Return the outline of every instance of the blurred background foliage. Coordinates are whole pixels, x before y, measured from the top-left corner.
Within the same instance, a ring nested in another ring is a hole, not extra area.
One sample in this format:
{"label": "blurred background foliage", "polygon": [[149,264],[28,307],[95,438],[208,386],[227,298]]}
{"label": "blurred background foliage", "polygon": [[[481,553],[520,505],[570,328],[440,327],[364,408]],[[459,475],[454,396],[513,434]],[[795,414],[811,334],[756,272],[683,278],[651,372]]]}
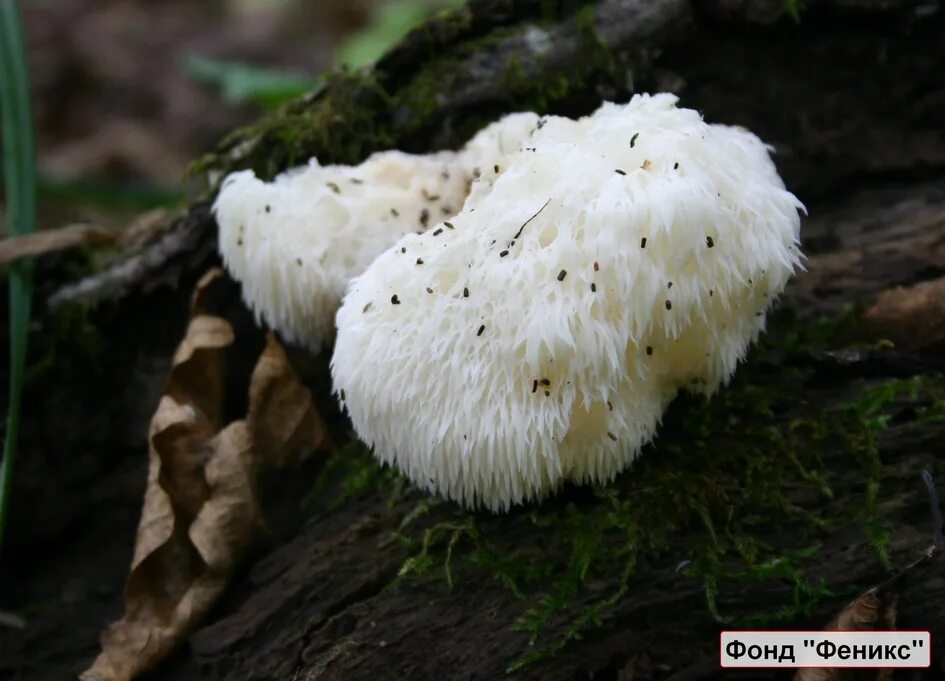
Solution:
{"label": "blurred background foliage", "polygon": [[465,4],[465,0],[394,0],[384,3],[376,3],[369,24],[344,41],[337,51],[335,57],[335,65],[356,68],[368,65],[374,62],[412,29],[427,19],[437,10],[460,7]]}
{"label": "blurred background foliage", "polygon": [[39,229],[47,229],[80,222],[121,229],[143,210],[181,203],[188,191],[180,182],[186,165],[231,129],[251,121],[264,111],[318,87],[325,72],[335,68],[360,68],[372,63],[414,27],[437,12],[463,5],[465,0],[164,0],[160,4],[146,0],[32,0],[21,2],[31,76],[38,148]]}

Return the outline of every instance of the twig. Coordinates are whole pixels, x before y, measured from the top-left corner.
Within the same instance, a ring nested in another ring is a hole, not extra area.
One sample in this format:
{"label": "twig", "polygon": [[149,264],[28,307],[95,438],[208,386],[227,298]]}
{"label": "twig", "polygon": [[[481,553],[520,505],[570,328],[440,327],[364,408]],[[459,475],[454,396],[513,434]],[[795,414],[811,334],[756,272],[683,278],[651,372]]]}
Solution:
{"label": "twig", "polygon": [[0,266],[5,266],[25,258],[43,255],[92,244],[108,244],[116,242],[116,233],[112,230],[97,225],[80,223],[65,226],[61,228],[11,237],[0,241]]}
{"label": "twig", "polygon": [[549,198],[538,211],[525,221],[521,226],[516,234],[512,238],[513,241],[519,238],[523,231],[526,225],[530,223],[534,219],[545,209],[550,202],[552,198]]}
{"label": "twig", "polygon": [[931,473],[927,470],[922,470],[922,479],[929,496],[930,509],[933,523],[933,546],[937,546],[941,544],[943,536],[943,525],[945,525],[941,511],[939,497]]}
{"label": "twig", "polygon": [[20,630],[25,629],[26,625],[26,620],[22,617],[14,613],[4,611],[0,611],[0,627],[3,627]]}

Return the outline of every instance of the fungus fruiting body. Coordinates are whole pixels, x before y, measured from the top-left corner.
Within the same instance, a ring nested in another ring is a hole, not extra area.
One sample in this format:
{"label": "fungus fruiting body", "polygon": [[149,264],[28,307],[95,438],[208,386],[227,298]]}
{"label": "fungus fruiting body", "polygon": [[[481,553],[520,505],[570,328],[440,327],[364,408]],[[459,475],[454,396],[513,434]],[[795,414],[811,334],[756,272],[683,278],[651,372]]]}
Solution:
{"label": "fungus fruiting body", "polygon": [[[505,156],[490,183],[476,182],[460,213],[450,218],[451,230],[404,235],[352,281],[337,316],[338,335],[331,365],[336,390],[344,390],[352,424],[381,460],[395,465],[421,486],[467,505],[498,510],[545,495],[567,480],[605,482],[628,465],[654,433],[664,410],[680,389],[710,394],[726,381],[763,327],[766,310],[799,264],[799,201],[785,189],[762,141],[744,129],[706,124],[697,112],[678,108],[672,95],[639,96],[626,105],[604,104],[594,115],[577,120],[549,116],[529,138],[528,148]],[[399,305],[378,304],[396,294]]]}
{"label": "fungus fruiting body", "polygon": [[335,314],[349,280],[366,269],[373,259],[405,234],[425,230],[441,218],[452,216],[462,207],[478,167],[492,167],[496,160],[515,150],[537,126],[536,114],[513,114],[485,128],[460,151],[418,156],[395,151],[378,152],[358,166],[320,165],[316,158],[265,183],[248,170],[235,173],[225,178],[213,209],[219,226],[219,248],[227,269],[243,286],[243,296],[258,318],[280,332],[287,340],[318,348],[333,335]]}

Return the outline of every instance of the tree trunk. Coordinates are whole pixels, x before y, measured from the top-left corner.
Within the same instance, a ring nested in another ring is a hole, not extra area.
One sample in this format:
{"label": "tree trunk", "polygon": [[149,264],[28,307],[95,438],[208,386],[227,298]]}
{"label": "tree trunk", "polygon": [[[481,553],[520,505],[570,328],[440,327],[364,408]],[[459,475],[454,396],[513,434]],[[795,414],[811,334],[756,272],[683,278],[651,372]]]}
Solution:
{"label": "tree trunk", "polygon": [[[855,0],[811,2],[794,22],[776,0],[601,0],[597,3],[477,0],[411,34],[371,72],[339,75],[324,89],[231,136],[197,165],[217,183],[228,170],[250,167],[266,177],[315,155],[324,162],[354,162],[381,148],[421,151],[458,146],[486,121],[516,109],[577,115],[636,92],[673,91],[710,121],[743,125],[774,146],[780,173],[810,210],[802,230],[807,269],[792,282],[766,334],[729,387],[708,401],[679,397],[637,465],[606,489],[567,488],[551,500],[504,515],[476,514],[425,498],[351,446],[338,451],[316,475],[272,481],[269,536],[190,645],[149,675],[154,679],[257,679],[492,678],[699,679],[718,678],[718,630],[726,628],[821,628],[862,590],[881,584],[882,598],[898,602],[897,627],[932,630],[933,668],[898,678],[939,678],[945,669],[945,562],[939,549],[922,561],[936,525],[921,472],[945,482],[945,386],[942,336],[926,332],[935,319],[903,315],[890,324],[863,312],[887,289],[945,276],[945,12],[939,3]],[[3,580],[4,597],[12,579],[25,585],[20,602],[47,596],[71,572],[83,575],[78,594],[62,611],[37,615],[40,633],[16,638],[0,629],[0,671],[28,670],[27,678],[58,678],[82,668],[95,651],[95,631],[120,612],[120,577],[130,551],[137,499],[144,483],[146,425],[186,320],[186,298],[195,279],[216,260],[214,227],[207,202],[197,202],[163,238],[118,266],[76,282],[49,281],[33,359],[39,367],[29,393],[11,553],[18,558]],[[340,442],[348,429],[328,395],[326,360],[298,353],[294,357]],[[231,362],[233,377],[245,375],[260,339],[234,291],[230,312],[245,340]],[[751,678],[790,678],[758,671]]]}

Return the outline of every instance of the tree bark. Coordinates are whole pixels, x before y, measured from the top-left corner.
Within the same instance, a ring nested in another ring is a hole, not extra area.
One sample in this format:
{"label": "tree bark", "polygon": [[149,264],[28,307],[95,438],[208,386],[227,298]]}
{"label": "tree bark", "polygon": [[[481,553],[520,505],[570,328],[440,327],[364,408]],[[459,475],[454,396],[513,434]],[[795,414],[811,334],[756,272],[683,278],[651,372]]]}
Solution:
{"label": "tree bark", "polygon": [[[504,515],[469,514],[406,489],[346,449],[321,475],[323,486],[313,506],[302,509],[300,498],[315,481],[275,481],[269,537],[203,628],[149,679],[499,678],[509,671],[521,679],[719,679],[717,632],[725,627],[821,628],[857,593],[878,584],[898,603],[898,627],[932,630],[933,669],[895,677],[932,679],[945,670],[945,586],[941,548],[900,576],[933,542],[934,523],[922,470],[945,482],[945,386],[940,348],[882,344],[860,313],[883,291],[945,276],[945,13],[940,3],[855,0],[808,3],[796,23],[776,0],[601,0],[596,3],[476,0],[412,33],[370,73],[341,75],[321,90],[224,141],[197,165],[217,183],[228,170],[249,167],[268,177],[315,154],[324,162],[354,162],[383,147],[418,151],[457,146],[485,122],[515,109],[579,115],[636,92],[672,90],[710,121],[743,125],[774,146],[780,174],[810,209],[802,228],[807,270],[793,281],[766,337],[730,386],[708,404],[681,397],[667,415],[656,444],[607,493],[569,487],[545,504]],[[189,287],[216,259],[213,221],[206,200],[193,204],[164,237],[114,268],[76,282],[50,281],[34,361],[50,355],[31,388],[13,541],[19,564],[9,576],[36,585],[58,574],[45,567],[58,554],[78,566],[99,566],[86,552],[90,542],[107,542],[113,580],[130,551],[136,495],[144,484],[146,425],[185,322]],[[59,660],[41,659],[29,669],[48,679],[94,655],[93,632],[119,613],[115,590],[89,616]],[[328,396],[325,361],[298,353],[296,360],[337,435],[347,428]],[[229,311],[247,340],[234,356],[233,376],[245,375],[258,342],[252,319],[234,295]],[[0,670],[21,670],[38,640],[11,641],[0,631]],[[119,535],[104,538],[86,526],[98,519]],[[591,548],[578,546],[581,536],[600,540]],[[759,672],[751,678],[788,678]]]}

